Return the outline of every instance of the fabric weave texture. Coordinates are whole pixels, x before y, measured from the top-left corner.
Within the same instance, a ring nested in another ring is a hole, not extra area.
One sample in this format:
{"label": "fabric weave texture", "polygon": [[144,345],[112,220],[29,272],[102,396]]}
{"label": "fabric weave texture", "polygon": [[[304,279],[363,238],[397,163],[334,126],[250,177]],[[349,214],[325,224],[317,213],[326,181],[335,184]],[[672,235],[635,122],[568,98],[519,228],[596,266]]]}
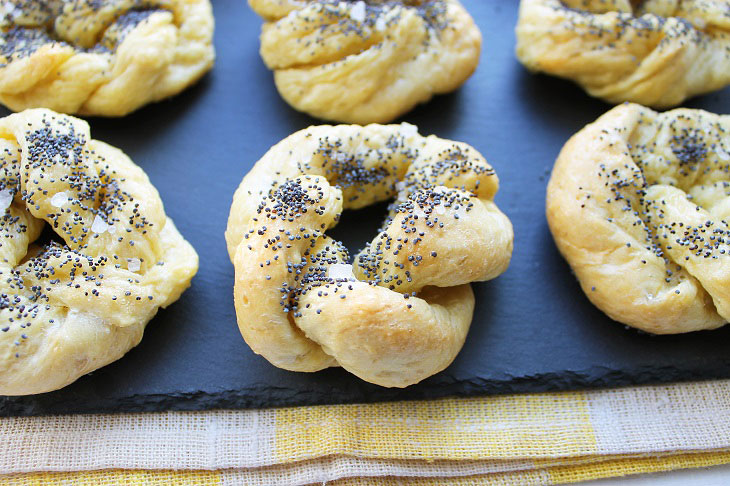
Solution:
{"label": "fabric weave texture", "polygon": [[458,485],[481,484],[520,485],[551,485],[633,474],[730,463],[730,380],[578,392],[532,394],[357,405],[340,405],[253,410],[1,418],[0,483],[13,485],[60,484],[89,485],[145,484],[215,485],[296,485],[319,484],[348,485]]}

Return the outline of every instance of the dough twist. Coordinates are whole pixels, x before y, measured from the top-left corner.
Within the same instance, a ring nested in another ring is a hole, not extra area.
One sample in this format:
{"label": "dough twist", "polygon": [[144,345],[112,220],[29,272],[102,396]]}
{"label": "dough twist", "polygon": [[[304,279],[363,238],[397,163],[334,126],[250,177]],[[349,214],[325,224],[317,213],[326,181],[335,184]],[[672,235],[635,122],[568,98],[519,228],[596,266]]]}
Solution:
{"label": "dough twist", "polygon": [[266,20],[261,36],[261,54],[267,67],[273,71],[278,92],[293,108],[323,119],[359,124],[388,122],[409,111],[416,105],[427,101],[435,94],[451,92],[463,84],[477,68],[481,46],[481,34],[470,16],[457,0],[381,0],[355,1],[319,0],[249,0],[251,7]]}
{"label": "dough twist", "polygon": [[[33,109],[0,119],[0,208],[4,214],[0,220],[0,395],[19,395],[45,392],[65,386],[85,374],[118,359],[140,341],[146,324],[159,309],[177,300],[197,270],[198,256],[165,214],[159,195],[146,176],[123,152],[102,142],[91,139],[87,122],[43,109]],[[40,237],[46,243],[33,244]]]}
{"label": "dough twist", "polygon": [[109,116],[123,116],[146,104],[177,94],[198,79],[212,67],[214,59],[212,10],[208,0],[20,0],[13,2],[5,2],[0,8],[0,102],[16,111],[34,107],[46,107],[59,112]]}
{"label": "dough twist", "polygon": [[730,83],[730,1],[723,0],[522,0],[517,28],[517,58],[530,69],[570,79],[578,83],[591,95],[613,103],[629,101],[659,108],[676,106],[689,97],[719,89]]}
{"label": "dough twist", "polygon": [[[297,132],[271,148],[246,176],[234,196],[226,234],[229,252],[236,269],[234,294],[239,327],[249,346],[276,366],[295,371],[315,371],[338,364],[366,381],[385,386],[403,387],[417,382],[449,366],[462,346],[472,319],[474,298],[469,282],[493,279],[506,270],[512,255],[513,225],[492,200],[499,186],[496,174],[480,154],[466,144],[419,135],[415,126],[407,125],[319,126]],[[324,233],[339,221],[343,209],[356,209],[395,197],[384,225],[372,242],[356,256],[351,267],[347,249]]]}
{"label": "dough twist", "polygon": [[584,291],[594,304],[614,319],[652,333],[665,334],[716,328],[730,320],[730,192],[730,117],[682,108],[661,114],[632,103],[615,108],[573,136],[560,153],[548,186],[547,217],[556,243],[576,274]]}

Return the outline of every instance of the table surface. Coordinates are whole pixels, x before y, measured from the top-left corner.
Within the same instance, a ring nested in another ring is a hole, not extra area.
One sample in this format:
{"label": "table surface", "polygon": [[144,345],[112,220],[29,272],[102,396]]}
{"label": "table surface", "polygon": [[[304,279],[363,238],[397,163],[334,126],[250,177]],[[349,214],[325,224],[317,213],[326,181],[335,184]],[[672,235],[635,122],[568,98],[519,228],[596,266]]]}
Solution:
{"label": "table surface", "polygon": [[[38,396],[0,399],[0,415],[257,407],[433,398],[448,395],[471,395],[569,389],[730,377],[730,355],[726,352],[730,328],[684,336],[652,337],[611,321],[588,302],[554,245],[544,217],[545,188],[553,162],[562,145],[575,132],[611,107],[590,97],[570,82],[527,72],[514,58],[514,34],[518,1],[464,0],[485,36],[479,70],[458,92],[437,98],[401,119],[419,125],[421,133],[468,142],[485,155],[500,176],[501,186],[496,202],[515,224],[515,249],[509,271],[493,281],[474,285],[477,302],[473,323],[463,350],[447,370],[407,389],[386,389],[362,381],[338,368],[309,375],[279,370],[251,352],[238,333],[232,299],[233,269],[228,259],[223,236],[232,195],[242,177],[270,146],[297,130],[320,122],[294,111],[281,100],[258,54],[259,19],[242,0],[215,0],[217,61],[214,70],[195,86],[175,98],[149,106],[123,119],[90,119],[93,136],[123,149],[147,172],[161,194],[169,215],[200,254],[200,271],[178,303],[161,312],[149,325],[142,343],[122,359],[83,378],[62,390]],[[342,239],[353,253],[372,238],[385,213],[384,204],[346,215],[331,235]],[[718,112],[730,112],[730,88],[686,103]]]}

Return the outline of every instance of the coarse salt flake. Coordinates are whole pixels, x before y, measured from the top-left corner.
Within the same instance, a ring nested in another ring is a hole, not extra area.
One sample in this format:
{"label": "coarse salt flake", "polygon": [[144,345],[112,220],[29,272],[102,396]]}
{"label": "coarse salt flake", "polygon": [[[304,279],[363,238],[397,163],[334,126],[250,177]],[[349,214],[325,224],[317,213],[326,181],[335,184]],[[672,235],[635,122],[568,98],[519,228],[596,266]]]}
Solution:
{"label": "coarse salt flake", "polygon": [[107,231],[109,227],[109,225],[97,214],[94,219],[91,227],[91,231],[97,234],[101,234]]}
{"label": "coarse salt flake", "polygon": [[401,123],[401,131],[405,136],[409,137],[414,136],[418,134],[418,130],[417,126],[404,122],[405,123]]}
{"label": "coarse salt flake", "polygon": [[413,208],[412,210],[412,214],[419,217],[420,218],[425,218],[428,216],[426,212],[425,207],[420,204],[415,203]]}
{"label": "coarse salt flake", "polygon": [[0,10],[0,15],[4,17],[9,16],[13,18],[22,15],[22,11],[15,6],[13,2],[7,1],[2,4]]}
{"label": "coarse salt flake", "polygon": [[723,147],[719,146],[718,147],[716,151],[716,156],[717,154],[718,158],[724,161],[729,161],[730,159],[730,155]]}
{"label": "coarse salt flake", "polygon": [[12,203],[13,199],[13,193],[9,189],[5,189],[0,192],[0,209],[3,213],[9,208]]}
{"label": "coarse salt flake", "polygon": [[141,260],[137,258],[128,258],[127,261],[128,270],[132,272],[137,272],[140,270],[141,266]]}
{"label": "coarse salt flake", "polygon": [[353,270],[353,266],[349,264],[336,263],[329,266],[328,271],[328,278],[336,279],[354,279]]}
{"label": "coarse salt flake", "polygon": [[376,30],[381,32],[385,30],[386,28],[386,21],[384,17],[378,17],[375,24],[375,28]]}
{"label": "coarse salt flake", "polygon": [[364,1],[359,1],[355,3],[350,11],[350,17],[353,21],[358,22],[363,22],[366,17],[366,6]]}
{"label": "coarse salt flake", "polygon": [[69,199],[67,193],[65,192],[60,192],[55,194],[54,194],[50,200],[50,204],[56,207],[62,207],[66,204],[67,204]]}

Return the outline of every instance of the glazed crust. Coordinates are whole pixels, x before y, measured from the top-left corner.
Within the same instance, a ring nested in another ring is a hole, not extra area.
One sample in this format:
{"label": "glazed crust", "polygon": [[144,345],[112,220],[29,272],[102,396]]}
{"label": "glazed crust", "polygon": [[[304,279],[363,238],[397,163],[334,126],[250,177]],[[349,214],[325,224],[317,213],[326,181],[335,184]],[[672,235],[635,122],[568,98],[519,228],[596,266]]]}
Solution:
{"label": "glazed crust", "polygon": [[[146,324],[160,308],[173,303],[189,285],[198,265],[198,256],[166,215],[158,194],[143,171],[118,149],[91,138],[87,122],[43,109],[32,109],[0,119],[0,204],[4,213],[0,227],[0,288],[0,395],[22,395],[46,392],[63,387],[85,374],[118,359],[140,341]],[[55,232],[55,240],[34,244],[44,229]]]}
{"label": "glazed crust", "polygon": [[726,0],[646,0],[642,2],[622,0],[522,0],[517,27],[517,58],[530,69],[574,80],[591,95],[612,103],[628,101],[658,108],[674,107],[690,97],[722,88],[730,82],[730,3]]}
{"label": "glazed crust", "polygon": [[260,52],[265,63],[273,72],[279,94],[294,108],[321,119],[360,124],[388,122],[409,111],[418,104],[428,101],[433,95],[450,92],[461,86],[471,75],[478,64],[481,46],[481,34],[470,16],[457,0],[432,0],[345,2],[330,0],[249,0],[251,7],[267,21],[262,30]]}
{"label": "glazed crust", "polygon": [[730,118],[698,110],[679,109],[661,114],[635,104],[624,104],[613,109],[572,137],[563,148],[555,164],[547,191],[547,218],[556,243],[578,278],[582,289],[593,303],[613,319],[651,333],[661,334],[680,333],[720,327],[730,319],[730,227],[730,201],[726,189],[730,183]]}
{"label": "glazed crust", "polygon": [[88,115],[123,116],[146,104],[177,94],[196,81],[212,67],[214,59],[212,40],[214,23],[209,0],[84,0],[58,1],[22,0],[18,2],[7,2],[0,9],[0,61],[0,102],[15,111],[36,107],[44,107],[60,112]]}
{"label": "glazed crust", "polygon": [[[313,371],[340,365],[364,380],[384,386],[402,387],[415,383],[447,367],[462,347],[472,319],[474,298],[469,282],[492,279],[506,270],[512,254],[513,230],[509,220],[492,201],[499,185],[495,172],[477,151],[465,144],[419,135],[413,125],[315,126],[293,134],[270,149],[243,180],[234,197],[226,233],[228,248],[236,270],[234,296],[239,328],[249,346],[276,366],[295,371]],[[394,198],[388,217],[375,239],[355,257],[351,267],[347,249],[324,233],[339,221],[343,209],[355,209]]]}

